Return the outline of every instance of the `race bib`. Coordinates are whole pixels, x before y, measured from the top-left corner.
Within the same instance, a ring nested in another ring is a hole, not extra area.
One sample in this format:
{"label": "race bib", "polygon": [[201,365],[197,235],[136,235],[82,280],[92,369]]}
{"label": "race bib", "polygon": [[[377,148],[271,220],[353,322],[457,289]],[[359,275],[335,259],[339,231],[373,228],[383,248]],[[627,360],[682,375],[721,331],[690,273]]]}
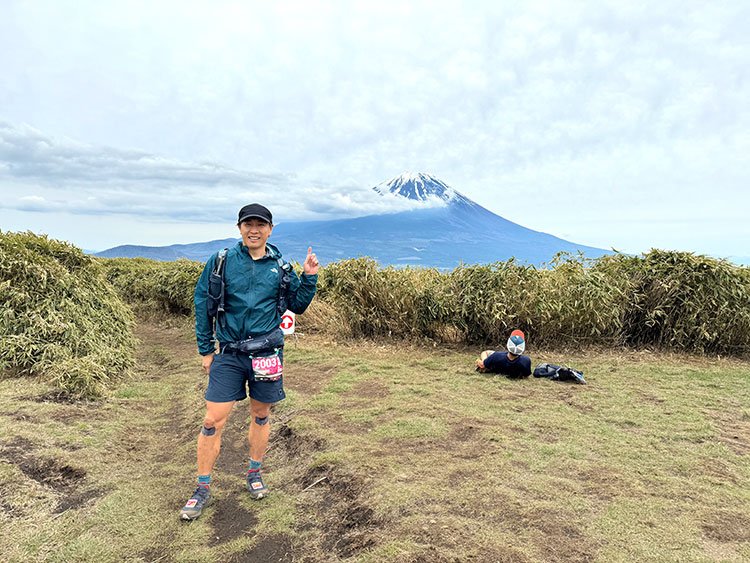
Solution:
{"label": "race bib", "polygon": [[277,352],[272,355],[260,357],[252,357],[252,367],[255,380],[268,381],[275,381],[281,378],[283,373],[283,368],[281,359],[278,352]]}

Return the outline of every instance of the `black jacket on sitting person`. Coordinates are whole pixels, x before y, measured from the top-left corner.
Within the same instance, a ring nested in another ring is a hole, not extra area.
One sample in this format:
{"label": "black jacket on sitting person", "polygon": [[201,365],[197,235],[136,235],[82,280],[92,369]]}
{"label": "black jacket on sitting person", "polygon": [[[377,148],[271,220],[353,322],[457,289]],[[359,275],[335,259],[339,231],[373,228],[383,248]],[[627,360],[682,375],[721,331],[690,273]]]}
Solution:
{"label": "black jacket on sitting person", "polygon": [[484,372],[489,373],[493,373],[505,375],[510,378],[519,378],[528,377],[531,373],[531,360],[529,356],[515,356],[513,360],[509,359],[509,352],[497,352],[490,354],[484,361]]}

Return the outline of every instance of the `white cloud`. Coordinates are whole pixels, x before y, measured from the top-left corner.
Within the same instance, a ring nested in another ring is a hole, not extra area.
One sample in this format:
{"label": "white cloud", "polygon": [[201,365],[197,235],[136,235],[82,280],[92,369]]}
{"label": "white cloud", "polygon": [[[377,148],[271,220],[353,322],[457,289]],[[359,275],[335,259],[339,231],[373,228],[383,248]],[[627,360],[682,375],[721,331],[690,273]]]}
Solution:
{"label": "white cloud", "polygon": [[[563,234],[546,219],[552,212],[578,221],[573,240],[637,251],[645,244],[718,252],[748,245],[731,221],[708,224],[749,206],[747,157],[750,125],[750,48],[745,27],[750,7],[740,0],[718,3],[579,2],[467,3],[413,1],[372,4],[343,2],[199,2],[191,3],[135,1],[126,3],[9,2],[0,24],[1,117],[14,124],[29,123],[45,134],[13,126],[18,137],[0,146],[0,178],[10,179],[60,208],[96,213],[113,206],[149,213],[149,201],[168,207],[176,215],[203,210],[201,221],[221,214],[257,193],[298,218],[363,212],[375,205],[366,189],[405,170],[430,172],[492,211],[529,227]],[[694,223],[677,242],[670,221],[686,219]],[[633,217],[657,220],[635,233],[627,226]],[[709,249],[696,233],[708,229],[717,234]]]}
{"label": "white cloud", "polygon": [[304,220],[359,216],[368,214],[396,212],[413,208],[416,204],[399,198],[380,196],[373,191],[353,184],[304,184],[291,175],[258,173],[233,169],[213,163],[191,163],[163,158],[143,152],[85,145],[66,139],[53,139],[28,126],[14,126],[0,121],[0,161],[6,165],[0,169],[0,184],[11,185],[0,202],[0,208],[22,211],[92,215],[122,215],[143,218],[205,222],[230,221],[238,208],[251,201],[259,201],[279,210],[276,216],[282,220]]}

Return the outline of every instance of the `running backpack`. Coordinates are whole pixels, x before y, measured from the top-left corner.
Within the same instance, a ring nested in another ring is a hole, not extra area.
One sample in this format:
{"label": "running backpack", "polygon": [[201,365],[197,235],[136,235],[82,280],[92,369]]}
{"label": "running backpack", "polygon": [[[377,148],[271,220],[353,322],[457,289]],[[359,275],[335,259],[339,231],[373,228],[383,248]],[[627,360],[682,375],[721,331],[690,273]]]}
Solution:
{"label": "running backpack", "polygon": [[[208,314],[211,319],[217,319],[225,326],[224,314],[225,312],[225,295],[226,287],[224,276],[226,257],[228,250],[226,247],[218,253],[215,266],[209,277],[208,288]],[[281,258],[277,258],[279,278],[279,291],[277,303],[277,310],[280,316],[287,310],[288,298],[288,293],[291,283],[291,276],[292,266]]]}
{"label": "running backpack", "polygon": [[569,381],[579,384],[586,384],[584,377],[582,372],[566,366],[562,366],[546,363],[542,363],[537,366],[532,375],[537,378],[547,378],[553,381],[558,381],[562,382]]}

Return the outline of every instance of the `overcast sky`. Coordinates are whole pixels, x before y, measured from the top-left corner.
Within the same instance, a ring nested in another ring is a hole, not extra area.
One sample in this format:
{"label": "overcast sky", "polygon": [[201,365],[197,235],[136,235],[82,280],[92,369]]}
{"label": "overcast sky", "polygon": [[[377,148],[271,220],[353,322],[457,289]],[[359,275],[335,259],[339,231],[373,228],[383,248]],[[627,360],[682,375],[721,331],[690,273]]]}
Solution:
{"label": "overcast sky", "polygon": [[124,243],[163,245],[235,236],[236,210],[252,200],[266,203],[281,221],[354,216],[397,209],[370,188],[407,170],[430,173],[489,210],[522,225],[593,246],[640,253],[654,247],[730,256],[750,256],[750,79],[750,2],[600,2],[356,2],[22,1],[0,0],[0,229],[41,231],[95,251]]}

